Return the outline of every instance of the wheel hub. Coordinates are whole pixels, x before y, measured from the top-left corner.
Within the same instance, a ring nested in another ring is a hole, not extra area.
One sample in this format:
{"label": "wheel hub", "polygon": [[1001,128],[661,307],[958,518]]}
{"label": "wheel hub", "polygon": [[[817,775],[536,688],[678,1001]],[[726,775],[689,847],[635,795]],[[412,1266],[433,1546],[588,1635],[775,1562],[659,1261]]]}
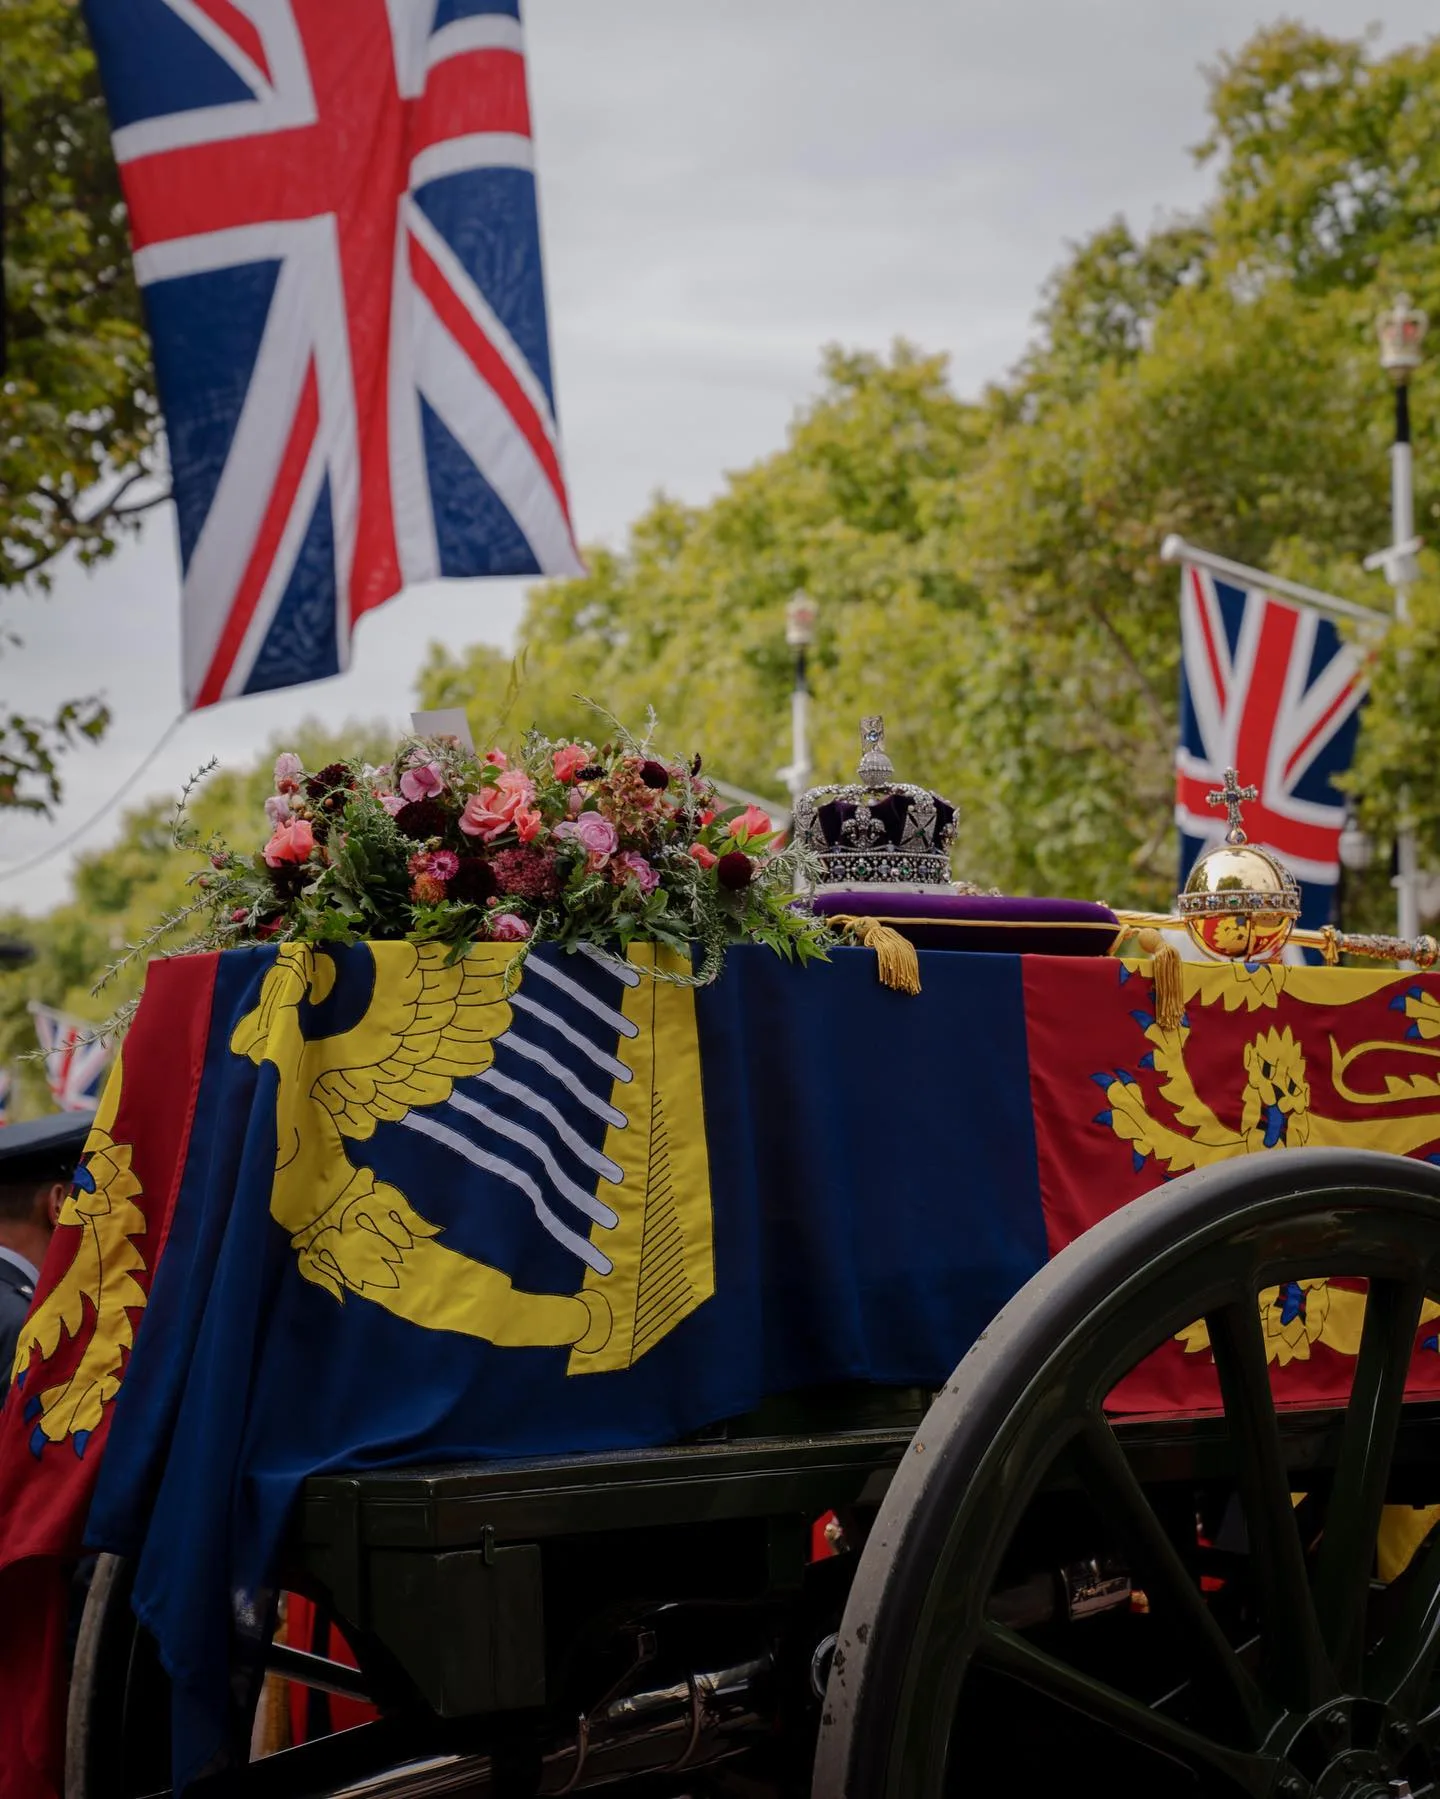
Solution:
{"label": "wheel hub", "polygon": [[1289,1722],[1271,1745],[1281,1764],[1275,1789],[1276,1799],[1412,1799],[1412,1794],[1429,1792],[1434,1777],[1429,1749],[1408,1722],[1376,1702],[1360,1699],[1342,1699],[1329,1704],[1302,1720]]}

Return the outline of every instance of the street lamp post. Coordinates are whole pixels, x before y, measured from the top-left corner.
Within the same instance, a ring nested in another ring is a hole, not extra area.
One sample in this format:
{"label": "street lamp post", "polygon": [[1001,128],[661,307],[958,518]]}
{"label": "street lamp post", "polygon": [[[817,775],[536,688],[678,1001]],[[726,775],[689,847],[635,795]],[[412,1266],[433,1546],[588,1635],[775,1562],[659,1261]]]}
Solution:
{"label": "street lamp post", "polygon": [[810,787],[813,773],[808,738],[809,697],[807,657],[814,639],[818,605],[810,596],[802,590],[796,592],[785,607],[786,643],[792,649],[794,674],[791,699],[791,762],[781,773],[790,794],[792,810],[799,797]]}
{"label": "street lamp post", "polygon": [[[1392,541],[1390,548],[1369,560],[1368,565],[1383,567],[1395,593],[1395,616],[1403,625],[1408,613],[1408,592],[1416,577],[1415,552],[1419,546],[1414,527],[1413,463],[1408,393],[1410,377],[1420,364],[1428,316],[1399,294],[1393,307],[1377,319],[1381,364],[1393,383],[1395,399],[1395,428],[1391,453]],[[1397,872],[1394,884],[1397,892],[1398,934],[1407,940],[1417,936],[1420,928],[1418,852],[1414,828],[1409,818],[1405,794],[1401,796],[1402,810],[1397,840]]]}

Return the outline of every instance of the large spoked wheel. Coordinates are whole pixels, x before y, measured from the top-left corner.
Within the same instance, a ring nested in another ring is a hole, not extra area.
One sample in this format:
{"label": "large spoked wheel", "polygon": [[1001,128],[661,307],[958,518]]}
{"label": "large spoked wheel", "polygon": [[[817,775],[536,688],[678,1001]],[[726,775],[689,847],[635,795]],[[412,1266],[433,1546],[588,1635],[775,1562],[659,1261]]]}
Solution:
{"label": "large spoked wheel", "polygon": [[[1002,1312],[938,1397],[883,1503],[856,1575],[831,1668],[813,1787],[815,1799],[926,1799],[998,1790],[1058,1791],[1093,1782],[1110,1794],[1252,1795],[1259,1799],[1367,1799],[1440,1792],[1440,1540],[1430,1540],[1387,1590],[1373,1577],[1382,1506],[1394,1495],[1403,1394],[1425,1298],[1440,1291],[1440,1171],[1392,1156],[1316,1149],[1238,1161],[1189,1176],[1117,1212],[1054,1259]],[[1326,1454],[1298,1461],[1275,1411],[1257,1295],[1265,1288],[1316,1277],[1364,1280],[1364,1324],[1348,1407],[1332,1421]],[[1202,1317],[1207,1324],[1223,1398],[1225,1424],[1212,1427],[1228,1501],[1194,1471],[1168,1485],[1137,1473],[1137,1435],[1106,1420],[1105,1397],[1147,1354]],[[999,1601],[1035,1553],[1037,1520],[1122,1561],[1144,1600],[1102,1619],[1016,1626]],[[1418,1461],[1435,1465],[1426,1499],[1440,1501],[1440,1449],[1424,1431]],[[1406,1424],[1407,1502],[1417,1499],[1414,1447]],[[1225,1512],[1218,1530],[1196,1521],[1205,1505]]]}
{"label": "large spoked wheel", "polygon": [[[69,1694],[65,1758],[65,1799],[166,1799],[171,1791],[171,1687],[151,1637],[138,1624],[130,1604],[134,1569],[125,1559],[108,1554],[99,1556],[90,1583],[79,1632]],[[228,1799],[307,1799],[379,1776],[426,1748],[425,1731],[386,1717],[235,1768],[223,1781]],[[365,1679],[357,1670],[314,1656],[269,1647],[265,1665],[311,1691],[361,1696]]]}

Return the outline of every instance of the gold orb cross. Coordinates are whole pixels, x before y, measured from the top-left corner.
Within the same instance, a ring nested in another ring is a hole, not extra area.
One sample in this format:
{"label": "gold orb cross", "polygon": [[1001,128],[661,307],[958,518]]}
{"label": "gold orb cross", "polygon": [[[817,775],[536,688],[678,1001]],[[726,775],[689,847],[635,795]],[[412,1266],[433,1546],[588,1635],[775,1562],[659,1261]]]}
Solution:
{"label": "gold orb cross", "polygon": [[1227,827],[1225,842],[1234,845],[1244,844],[1247,840],[1241,822],[1241,805],[1259,798],[1258,788],[1253,785],[1239,787],[1237,769],[1226,768],[1223,787],[1206,794],[1207,804],[1214,806],[1225,806],[1227,811]]}

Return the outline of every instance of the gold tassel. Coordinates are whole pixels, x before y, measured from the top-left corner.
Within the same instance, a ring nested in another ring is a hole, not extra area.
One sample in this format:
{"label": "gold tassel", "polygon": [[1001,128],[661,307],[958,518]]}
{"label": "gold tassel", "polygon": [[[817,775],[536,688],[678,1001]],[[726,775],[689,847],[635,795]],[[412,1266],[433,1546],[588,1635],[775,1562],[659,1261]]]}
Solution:
{"label": "gold tassel", "polygon": [[1142,952],[1151,957],[1155,994],[1157,1022],[1164,1031],[1179,1029],[1184,1011],[1182,976],[1182,958],[1174,946],[1166,942],[1158,930],[1148,928],[1139,931],[1138,940]]}
{"label": "gold tassel", "polygon": [[828,918],[828,923],[843,930],[857,945],[873,950],[877,957],[877,973],[881,983],[897,991],[915,995],[922,991],[917,952],[909,940],[876,918],[835,915]]}

